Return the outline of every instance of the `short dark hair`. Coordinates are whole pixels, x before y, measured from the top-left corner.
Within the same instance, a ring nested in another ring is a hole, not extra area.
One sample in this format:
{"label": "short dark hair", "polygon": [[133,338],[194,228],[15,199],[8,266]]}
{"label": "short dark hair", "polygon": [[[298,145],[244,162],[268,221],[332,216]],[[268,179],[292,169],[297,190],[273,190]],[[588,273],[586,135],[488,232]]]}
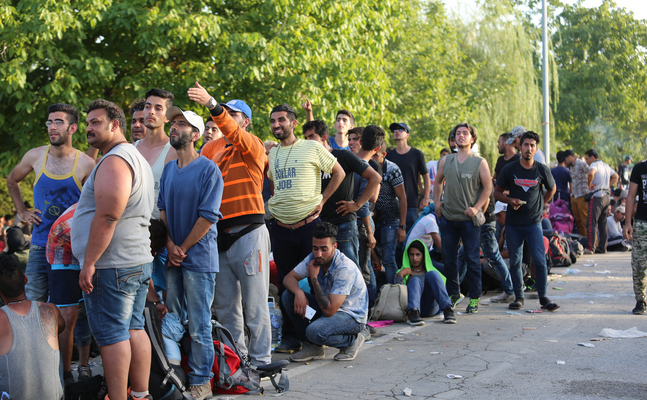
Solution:
{"label": "short dark hair", "polygon": [[444,152],[450,153],[452,152],[448,149],[446,148],[442,148],[444,149],[441,149],[439,154],[441,157]]}
{"label": "short dark hair", "polygon": [[585,155],[586,155],[593,158],[598,159],[599,157],[599,155],[597,151],[593,149],[591,149],[587,151],[586,150]]}
{"label": "short dark hair", "polygon": [[136,112],[144,111],[145,105],[145,99],[141,98],[137,99],[131,103],[130,109],[129,111],[131,115],[135,113]]}
{"label": "short dark hair", "polygon": [[122,109],[114,103],[103,99],[98,99],[91,102],[85,112],[88,113],[94,110],[101,109],[106,110],[108,121],[111,122],[117,119],[122,134],[125,134],[126,130],[126,118],[124,113]]}
{"label": "short dark hair", "polygon": [[149,97],[153,96],[161,98],[166,99],[167,107],[168,108],[170,108],[173,104],[174,100],[174,96],[172,92],[166,90],[155,88],[150,90],[145,93],[145,97],[146,101]]}
{"label": "short dark hair", "polygon": [[276,106],[271,110],[270,115],[270,117],[272,113],[279,112],[286,112],[290,121],[297,119],[297,115],[295,110],[289,105],[286,103]]}
{"label": "short dark hair", "polygon": [[11,298],[19,296],[24,293],[24,275],[15,259],[10,255],[5,253],[0,255],[0,293],[7,297]]}
{"label": "short dark hair", "polygon": [[348,135],[353,134],[351,133],[356,134],[361,138],[365,127],[355,127],[353,128],[348,130]]}
{"label": "short dark hair", "polygon": [[313,120],[305,123],[302,128],[303,135],[309,130],[314,129],[314,133],[322,137],[325,135],[328,135],[329,131],[327,126],[325,122],[321,120]]}
{"label": "short dark hair", "polygon": [[70,125],[74,124],[78,124],[79,118],[79,113],[76,107],[68,104],[62,103],[56,103],[48,106],[48,114],[56,112],[63,112],[67,114],[67,120]]}
{"label": "short dark hair", "polygon": [[350,120],[353,125],[355,124],[355,118],[352,113],[344,109],[342,109],[337,112],[336,117],[337,118],[340,114],[348,116]]}
{"label": "short dark hair", "polygon": [[166,246],[167,232],[168,232],[166,227],[162,220],[158,219],[151,219],[149,228],[151,243],[151,251],[156,253]]}
{"label": "short dark hair", "polygon": [[450,132],[449,139],[453,138],[451,137],[455,137],[457,129],[461,127],[467,128],[469,130],[470,134],[474,140],[474,141],[471,146],[472,147],[476,144],[477,138],[477,134],[475,128],[468,123],[464,122],[464,123],[457,124]]}
{"label": "short dark hair", "polygon": [[12,214],[8,214],[4,215],[5,220],[14,219],[14,215]]}
{"label": "short dark hair", "polygon": [[565,157],[564,155],[564,151],[558,151],[556,155],[556,160],[557,158],[558,163],[562,163],[564,161]]}
{"label": "short dark hair", "polygon": [[368,125],[363,131],[361,136],[362,144],[361,143],[362,150],[368,151],[372,151],[381,146],[384,142],[385,137],[386,133],[382,128],[376,125]]}
{"label": "short dark hair", "polygon": [[520,140],[520,144],[523,145],[524,141],[527,139],[535,140],[536,144],[538,145],[540,142],[540,136],[536,133],[532,131],[527,131],[522,135]]}
{"label": "short dark hair", "polygon": [[313,238],[320,239],[331,238],[333,244],[336,243],[336,237],[338,233],[338,227],[328,222],[322,222],[314,228],[313,233]]}
{"label": "short dark hair", "polygon": [[504,139],[506,141],[509,139],[510,135],[510,133],[508,132],[501,134],[499,137]]}

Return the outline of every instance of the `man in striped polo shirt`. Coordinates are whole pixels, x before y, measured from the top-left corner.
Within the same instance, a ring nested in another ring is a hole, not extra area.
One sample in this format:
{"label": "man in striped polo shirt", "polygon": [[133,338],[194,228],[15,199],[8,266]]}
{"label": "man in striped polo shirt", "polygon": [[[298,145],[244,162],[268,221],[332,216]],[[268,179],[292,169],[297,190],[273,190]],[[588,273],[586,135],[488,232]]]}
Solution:
{"label": "man in striped polo shirt", "polygon": [[[271,239],[274,259],[277,266],[280,294],[284,292],[283,278],[312,251],[312,234],[314,227],[320,223],[319,215],[324,204],[336,190],[345,176],[344,171],[333,155],[318,142],[298,139],[293,132],[298,122],[296,112],[287,104],[275,106],[270,115],[271,130],[276,139],[280,140],[280,145],[270,150],[267,176],[273,183],[273,196],[267,204],[275,221],[272,225]],[[282,341],[275,351],[280,352],[290,352],[301,349],[301,342],[297,339],[294,327],[289,319],[284,319]],[[332,174],[331,179],[323,194],[321,190],[321,171]],[[282,305],[283,315],[287,315]]]}
{"label": "man in striped polo shirt", "polygon": [[[261,365],[271,363],[271,331],[269,311],[267,300],[269,288],[269,264],[270,242],[269,233],[264,222],[264,204],[262,195],[263,173],[267,160],[262,140],[247,131],[251,122],[252,110],[243,100],[232,100],[225,104],[218,104],[203,87],[196,83],[196,87],[189,89],[189,98],[209,108],[212,119],[224,136],[204,145],[200,154],[215,162],[222,172],[224,183],[223,197],[220,210],[224,217],[218,222],[219,270],[216,276],[216,287],[214,299],[214,308],[218,321],[230,330],[241,351],[248,353],[252,364]],[[244,332],[245,325],[250,329],[249,349],[245,347]]]}

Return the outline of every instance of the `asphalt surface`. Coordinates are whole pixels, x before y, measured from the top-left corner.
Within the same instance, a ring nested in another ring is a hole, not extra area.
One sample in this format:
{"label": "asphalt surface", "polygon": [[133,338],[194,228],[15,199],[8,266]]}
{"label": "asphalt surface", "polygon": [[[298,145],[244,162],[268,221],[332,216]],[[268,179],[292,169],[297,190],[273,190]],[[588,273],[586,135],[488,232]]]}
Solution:
{"label": "asphalt surface", "polygon": [[[284,399],[376,399],[393,398],[450,399],[457,398],[480,399],[647,399],[647,338],[603,339],[599,335],[603,328],[626,330],[636,326],[639,331],[647,332],[647,315],[638,316],[631,313],[635,303],[631,276],[630,253],[610,253],[603,255],[584,255],[571,267],[582,270],[578,275],[568,275],[565,268],[555,268],[549,277],[548,296],[562,307],[556,312],[526,313],[540,308],[535,294],[527,293],[525,308],[511,315],[506,304],[491,304],[488,299],[500,293],[488,293],[482,297],[478,314],[464,315],[467,299],[457,306],[457,325],[444,325],[441,316],[427,318],[424,326],[413,328],[403,322],[382,328],[362,347],[355,361],[341,362],[332,360],[338,349],[326,348],[326,359],[303,363],[291,363],[287,372],[290,380],[290,391],[280,397]],[[266,390],[265,396],[276,395],[270,381],[262,383]],[[101,373],[100,359],[93,359],[95,373]],[[285,359],[290,355],[274,353],[273,360]],[[241,396],[214,395],[214,399],[228,399]],[[591,344],[593,348],[580,346],[579,343]],[[448,378],[449,374],[461,376],[455,379]],[[404,394],[406,388],[410,390],[410,397]]]}

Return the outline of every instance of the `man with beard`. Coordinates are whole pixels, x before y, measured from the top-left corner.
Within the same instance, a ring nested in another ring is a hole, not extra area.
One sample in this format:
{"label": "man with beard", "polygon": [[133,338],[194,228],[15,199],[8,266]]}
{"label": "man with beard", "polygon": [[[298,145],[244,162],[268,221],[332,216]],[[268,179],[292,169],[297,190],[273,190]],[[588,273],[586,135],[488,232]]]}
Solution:
{"label": "man with beard", "polygon": [[[494,195],[496,200],[507,204],[505,227],[510,263],[510,271],[516,300],[508,306],[511,310],[521,309],[524,304],[523,274],[521,266],[522,250],[524,238],[528,243],[536,272],[535,279],[541,308],[550,311],[555,311],[560,307],[548,299],[546,291],[547,285],[547,273],[544,242],[541,224],[544,204],[548,203],[556,191],[555,183],[549,168],[544,164],[536,161],[534,157],[540,141],[539,135],[531,131],[527,131],[521,137],[522,158],[517,162],[511,163],[504,167],[497,180]],[[508,196],[503,192],[509,191]]]}
{"label": "man with beard", "polygon": [[[311,241],[311,253],[296,266],[284,279],[286,289],[281,297],[286,310],[286,318],[293,322],[299,339],[304,343],[303,349],[290,357],[290,361],[301,362],[326,358],[323,346],[340,348],[340,352],[333,357],[337,361],[349,361],[354,360],[365,339],[360,333],[367,320],[368,304],[368,297],[365,283],[357,266],[338,250],[336,241],[337,227],[330,223],[324,222],[314,229]],[[299,286],[299,281],[309,277],[312,284],[312,294],[304,292]],[[308,310],[314,311],[314,315],[309,315]]]}
{"label": "man with beard", "polygon": [[90,329],[100,347],[104,372],[111,400],[126,400],[128,381],[131,385],[130,397],[152,399],[148,393],[148,382],[150,374],[151,352],[150,342],[144,330],[143,312],[152,269],[151,242],[148,228],[154,201],[153,179],[151,170],[144,158],[125,138],[126,117],[123,111],[114,103],[100,99],[91,102],[88,107],[86,121],[86,134],[89,144],[102,152],[103,156],[90,175],[83,188],[71,225],[71,235],[72,253],[82,267],[79,278]]}
{"label": "man with beard", "polygon": [[131,143],[135,144],[134,143],[143,139],[146,135],[146,130],[144,118],[145,99],[138,99],[131,105],[130,110],[132,116],[131,125]]}
{"label": "man with beard", "polygon": [[192,338],[189,365],[188,383],[192,399],[212,398],[210,382],[215,353],[211,337],[211,316],[210,307],[213,301],[217,273],[219,268],[216,224],[221,217],[220,208],[224,185],[220,170],[216,164],[195,152],[195,142],[203,135],[204,127],[203,119],[192,111],[184,111],[175,106],[168,109],[166,116],[171,122],[170,143],[177,150],[178,159],[165,165],[161,179],[158,203],[161,218],[168,229],[167,249],[169,256],[169,266],[166,274],[167,292],[166,300],[169,311],[179,315],[186,315],[188,320],[188,332]]}
{"label": "man with beard", "polygon": [[507,142],[510,137],[510,133],[504,133],[499,136],[497,147],[498,151],[501,156],[497,160],[494,171],[493,179],[495,182],[502,169],[507,165],[520,159],[521,155],[517,151],[514,144],[508,144]]}
{"label": "man with beard", "polygon": [[[314,141],[298,139],[293,132],[298,122],[296,113],[293,108],[283,103],[272,110],[270,116],[271,129],[276,139],[280,140],[280,145],[270,150],[267,176],[273,183],[273,195],[268,202],[268,208],[275,220],[271,229],[271,243],[278,274],[279,290],[281,295],[285,289],[282,282],[285,276],[312,251],[312,233],[314,228],[320,221],[319,215],[325,203],[337,189],[345,176],[344,171],[333,155],[320,144]],[[290,352],[301,349],[301,342],[296,338],[296,334],[290,320],[286,318],[283,325],[282,343],[274,350],[278,352]],[[325,191],[321,192],[321,171],[332,174],[331,179]]]}
{"label": "man with beard", "polygon": [[[145,137],[141,141],[135,142],[135,146],[148,162],[152,169],[154,178],[155,200],[159,196],[159,190],[160,180],[164,166],[170,161],[177,159],[177,154],[175,149],[171,146],[169,138],[164,129],[164,124],[168,122],[166,116],[166,112],[172,105],[174,100],[174,96],[171,92],[160,89],[151,89],[145,95],[145,103],[143,112],[144,116],[144,124],[147,129]],[[152,214],[152,218],[159,219],[159,210],[156,202]]]}
{"label": "man with beard", "polygon": [[[46,245],[51,226],[65,210],[79,200],[82,185],[89,176],[95,164],[93,159],[72,147],[72,137],[78,128],[79,113],[74,106],[59,103],[49,106],[47,123],[50,145],[29,150],[7,178],[8,189],[20,217],[22,221],[33,226],[29,260],[26,269],[28,280],[26,287],[26,295],[30,300],[43,302],[50,301],[58,306],[65,321],[65,330],[61,332],[60,339],[65,381],[69,383],[74,381],[71,371],[71,363],[74,328],[78,313],[78,298],[75,305],[65,300],[64,289],[73,286],[78,286],[79,269],[52,269],[46,258]],[[31,212],[25,206],[18,183],[24,179],[33,170],[36,175],[34,185],[34,208]]]}

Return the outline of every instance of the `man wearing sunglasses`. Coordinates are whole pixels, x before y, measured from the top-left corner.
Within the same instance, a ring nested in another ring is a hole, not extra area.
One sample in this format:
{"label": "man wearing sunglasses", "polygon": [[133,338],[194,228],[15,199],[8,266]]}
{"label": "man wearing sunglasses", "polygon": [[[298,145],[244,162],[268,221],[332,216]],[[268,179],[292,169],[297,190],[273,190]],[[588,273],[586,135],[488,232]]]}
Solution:
{"label": "man wearing sunglasses", "polygon": [[[61,214],[79,200],[82,186],[93,170],[96,162],[88,156],[72,147],[72,137],[78,128],[79,112],[74,106],[58,103],[48,107],[48,118],[46,122],[50,144],[29,150],[7,178],[8,189],[21,220],[33,227],[29,261],[26,266],[26,273],[28,280],[26,287],[26,295],[29,300],[44,302],[50,301],[58,306],[65,321],[65,328],[59,336],[66,384],[74,381],[71,370],[71,362],[73,343],[73,334],[78,312],[78,299],[66,299],[65,292],[74,286],[78,287],[80,268],[76,269],[58,269],[47,262],[46,253],[46,246],[50,229]],[[34,187],[34,210],[29,210],[25,207],[19,185],[33,170],[35,174]]]}

